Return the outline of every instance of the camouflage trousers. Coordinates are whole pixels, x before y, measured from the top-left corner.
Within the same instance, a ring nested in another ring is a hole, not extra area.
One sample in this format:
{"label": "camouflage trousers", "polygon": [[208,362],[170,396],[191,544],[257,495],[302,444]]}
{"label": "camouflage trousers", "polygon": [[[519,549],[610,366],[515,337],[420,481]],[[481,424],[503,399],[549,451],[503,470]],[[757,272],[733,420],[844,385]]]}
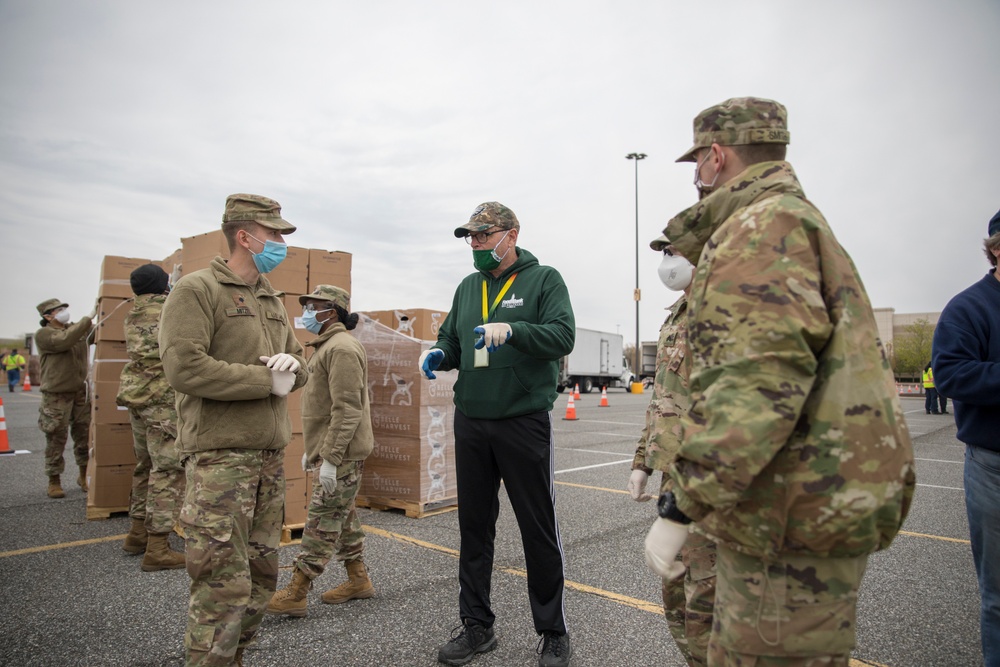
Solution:
{"label": "camouflage trousers", "polygon": [[73,449],[75,460],[81,471],[85,471],[89,457],[89,433],[91,418],[91,404],[85,388],[77,392],[57,393],[42,391],[42,398],[39,410],[39,428],[46,436],[45,463],[45,474],[49,476],[62,475],[65,466],[63,454],[70,434],[73,440]]}
{"label": "camouflage trousers", "polygon": [[763,667],[847,667],[856,638],[856,612],[858,591],[867,563],[867,556],[852,558],[822,558],[799,556],[787,556],[769,563],[719,546],[717,550],[717,587],[715,605],[715,624],[710,641],[708,663],[712,666]]}
{"label": "camouflage trousers", "polygon": [[[664,614],[670,634],[688,665],[701,667],[708,664],[707,654],[712,625],[716,583],[716,546],[714,542],[701,534],[692,532],[677,557],[686,567],[685,575],[673,580],[663,579],[661,590],[664,606]],[[665,473],[661,486],[661,493],[669,489],[668,477]]]}
{"label": "camouflage trousers", "polygon": [[180,514],[180,523],[186,535],[186,566],[191,582],[187,629],[185,634],[186,666],[191,667],[232,667],[236,650],[252,642],[277,583],[278,573],[278,549],[283,513],[285,486],[282,450],[260,450],[224,449],[188,454],[185,459],[186,482],[185,499]]}
{"label": "camouflage trousers", "polygon": [[152,533],[163,534],[172,531],[177,518],[185,485],[184,471],[180,463],[180,454],[177,442],[176,421],[169,419],[173,407],[151,406],[142,408],[133,408],[129,410],[133,436],[133,442],[137,463],[133,472],[129,514],[132,519],[144,519],[146,530]]}
{"label": "camouflage trousers", "polygon": [[326,494],[319,481],[318,466],[314,469],[314,482],[301,544],[301,550],[295,560],[295,566],[311,580],[321,575],[334,553],[340,562],[360,559],[363,551],[364,534],[355,507],[355,501],[360,485],[364,465],[364,461],[346,461],[337,467],[337,485],[333,494]]}

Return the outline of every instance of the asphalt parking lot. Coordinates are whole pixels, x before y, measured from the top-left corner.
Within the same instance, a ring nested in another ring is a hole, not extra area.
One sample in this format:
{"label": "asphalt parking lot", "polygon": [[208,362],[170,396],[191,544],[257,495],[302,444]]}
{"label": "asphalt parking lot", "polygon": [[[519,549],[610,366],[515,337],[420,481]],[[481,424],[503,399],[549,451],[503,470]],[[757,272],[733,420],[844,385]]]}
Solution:
{"label": "asphalt parking lot", "polygon": [[[0,459],[0,666],[182,666],[188,579],[184,570],[142,573],[138,559],[119,548],[129,523],[125,514],[90,522],[85,517],[85,494],[73,484],[75,468],[68,450],[67,498],[55,501],[46,497],[42,457],[45,441],[36,424],[40,393],[3,395],[10,446],[25,453]],[[649,394],[635,395],[612,389],[609,408],[598,408],[599,392],[586,395],[576,404],[578,421],[564,421],[565,395],[555,405],[557,508],[567,560],[567,611],[574,651],[573,666],[683,665],[663,622],[658,581],[644,567],[641,542],[656,513],[652,504],[637,504],[623,491]],[[855,664],[897,667],[932,665],[982,665],[978,627],[979,604],[962,489],[963,446],[957,441],[951,416],[924,415],[922,399],[902,399],[915,445],[919,488],[903,531],[889,550],[871,557],[861,592]],[[368,532],[366,556],[377,596],[343,605],[322,605],[318,595],[344,579],[343,569],[335,564],[316,582],[306,618],[265,617],[256,645],[246,652],[247,667],[303,665],[435,665],[437,647],[457,624],[457,516],[455,511],[415,520],[396,512],[359,511]],[[493,590],[499,647],[471,663],[478,666],[535,665],[537,638],[531,625],[520,540],[509,504],[500,513]],[[294,543],[281,548],[281,587],[291,578],[290,565],[299,547]]]}

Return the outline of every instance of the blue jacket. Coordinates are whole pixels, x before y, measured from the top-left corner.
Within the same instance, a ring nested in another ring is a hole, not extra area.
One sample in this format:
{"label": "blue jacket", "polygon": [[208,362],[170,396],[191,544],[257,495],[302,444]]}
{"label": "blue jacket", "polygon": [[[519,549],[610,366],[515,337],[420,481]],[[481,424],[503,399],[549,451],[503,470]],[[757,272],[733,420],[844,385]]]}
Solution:
{"label": "blue jacket", "polygon": [[993,270],[982,279],[951,299],[943,311],[936,328],[933,341],[932,364],[937,389],[953,400],[958,431],[957,438],[966,444],[1000,452],[1000,282],[996,278]]}

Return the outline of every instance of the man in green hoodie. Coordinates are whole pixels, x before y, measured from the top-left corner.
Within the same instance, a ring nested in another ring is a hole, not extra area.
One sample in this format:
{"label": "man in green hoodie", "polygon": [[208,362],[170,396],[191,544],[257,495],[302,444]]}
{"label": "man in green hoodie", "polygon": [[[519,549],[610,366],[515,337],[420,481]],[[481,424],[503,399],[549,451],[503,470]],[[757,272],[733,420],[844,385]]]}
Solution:
{"label": "man in green hoodie", "polygon": [[186,565],[191,581],[189,610],[185,643],[187,667],[242,665],[243,650],[252,642],[277,583],[279,544],[285,494],[284,449],[291,438],[291,425],[287,410],[287,394],[305,384],[307,377],[302,346],[297,342],[281,298],[264,276],[283,260],[287,251],[283,237],[297,229],[282,218],[279,202],[258,195],[236,194],[227,198],[222,227],[230,250],[230,259],[214,258],[209,268],[185,275],[172,289],[161,314],[159,340],[162,363],[168,382],[177,393],[178,439],[186,475],[185,499],[178,519],[186,534]]}
{"label": "man in green hoodie", "polygon": [[521,227],[513,211],[496,201],[478,206],[467,223],[453,232],[471,244],[476,271],[465,278],[459,285],[435,346],[421,354],[419,364],[429,379],[435,379],[434,370],[459,370],[455,391],[456,470],[461,541],[459,572],[459,610],[462,624],[451,640],[439,649],[438,661],[459,666],[496,647],[490,593],[499,484],[503,481],[520,529],[525,553],[530,603],[536,632],[543,637],[539,664],[543,667],[567,666],[571,651],[564,614],[564,559],[555,512],[553,430],[551,412],[556,395],[559,360],[574,348],[575,321],[567,289],[557,270],[540,264],[532,254],[516,245]]}
{"label": "man in green hoodie", "polygon": [[694,145],[678,160],[696,162],[695,182],[702,200],[670,221],[664,232],[679,252],[697,262],[688,303],[691,408],[682,419],[681,445],[670,473],[674,488],[660,497],[658,518],[646,539],[647,563],[665,576],[692,526],[717,544],[717,586],[708,665],[847,665],[855,643],[857,595],[869,553],[888,547],[908,512],[915,484],[912,446],[872,310],[858,272],[821,214],[807,199],[784,153],[789,137],[785,107],[771,100],[738,97],[706,109],[694,119]]}

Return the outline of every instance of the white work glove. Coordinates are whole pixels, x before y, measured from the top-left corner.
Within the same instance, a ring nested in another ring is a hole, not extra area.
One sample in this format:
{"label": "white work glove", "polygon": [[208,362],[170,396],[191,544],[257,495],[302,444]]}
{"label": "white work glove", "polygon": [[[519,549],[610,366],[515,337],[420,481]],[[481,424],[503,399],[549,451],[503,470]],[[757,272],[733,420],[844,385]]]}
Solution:
{"label": "white work glove", "polygon": [[682,524],[661,517],[656,520],[649,531],[645,540],[645,558],[647,566],[654,572],[667,579],[675,579],[683,575],[686,569],[683,564],[675,559],[689,536],[689,525]]}
{"label": "white work glove", "polygon": [[300,368],[300,364],[292,355],[285,353],[279,353],[270,357],[264,356],[259,357],[260,361],[264,362],[269,369],[280,371],[289,371],[293,373],[297,372]]}
{"label": "white work glove", "polygon": [[422,372],[423,371],[427,378],[432,380],[437,378],[433,371],[439,367],[444,358],[444,354],[443,350],[437,349],[429,349],[422,352],[419,358],[418,364]]}
{"label": "white work glove", "polygon": [[302,457],[301,462],[302,470],[304,471],[308,471],[309,467],[308,466],[308,454],[304,453]]}
{"label": "white work glove", "polygon": [[490,323],[474,328],[474,333],[482,336],[475,344],[475,349],[482,349],[485,345],[489,353],[495,352],[505,343],[510,339],[512,332],[510,325],[506,323]]}
{"label": "white work glove", "polygon": [[336,475],[337,473],[337,467],[323,459],[319,473],[319,480],[322,487],[327,495],[333,494],[336,489],[337,481]]}
{"label": "white work glove", "polygon": [[652,499],[652,496],[646,493],[646,488],[649,477],[647,473],[640,469],[632,470],[627,486],[627,489],[633,499],[637,502],[646,502]]}
{"label": "white work glove", "polygon": [[284,371],[271,369],[271,394],[281,397],[287,396],[293,388],[295,381],[295,373],[291,371]]}

